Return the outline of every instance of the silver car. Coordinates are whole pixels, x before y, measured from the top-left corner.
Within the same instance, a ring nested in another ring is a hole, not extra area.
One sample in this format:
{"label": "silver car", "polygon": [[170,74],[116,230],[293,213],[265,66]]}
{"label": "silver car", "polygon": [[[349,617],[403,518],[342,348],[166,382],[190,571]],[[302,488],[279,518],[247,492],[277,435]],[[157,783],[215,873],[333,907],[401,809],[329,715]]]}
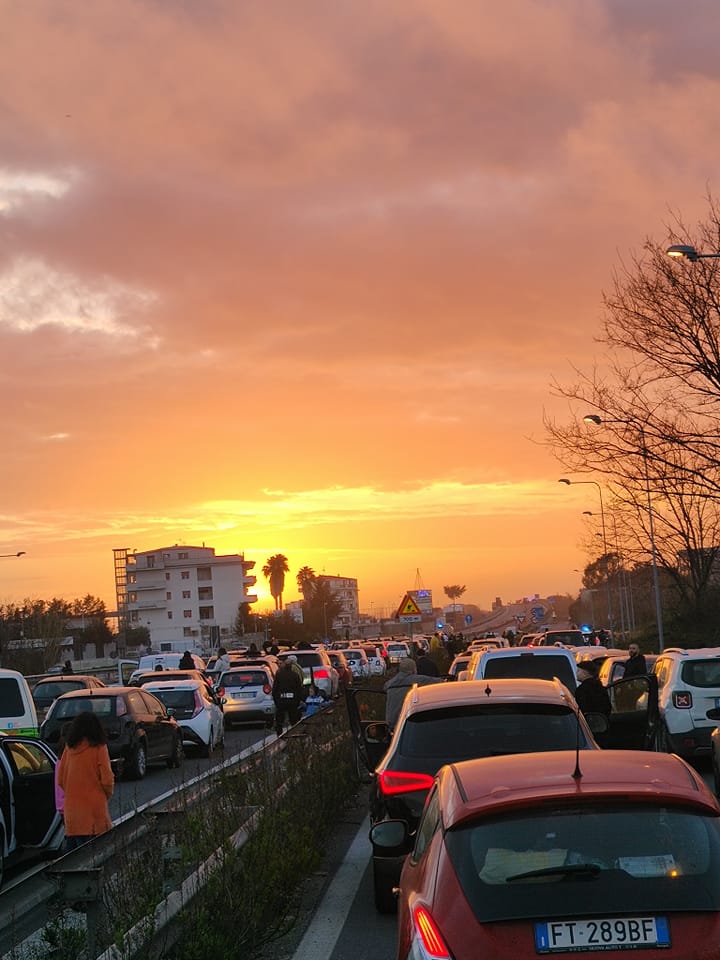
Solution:
{"label": "silver car", "polygon": [[222,673],[216,686],[223,703],[225,726],[229,729],[233,723],[264,722],[267,727],[273,725],[275,714],[275,705],[272,695],[273,676],[269,667],[258,665],[254,666],[234,666],[228,671]]}
{"label": "silver car", "polygon": [[282,662],[290,656],[296,657],[298,663],[303,670],[305,687],[309,686],[312,681],[316,686],[329,700],[339,695],[339,675],[333,666],[327,652],[322,648],[314,649],[295,649],[283,652],[278,656]]}

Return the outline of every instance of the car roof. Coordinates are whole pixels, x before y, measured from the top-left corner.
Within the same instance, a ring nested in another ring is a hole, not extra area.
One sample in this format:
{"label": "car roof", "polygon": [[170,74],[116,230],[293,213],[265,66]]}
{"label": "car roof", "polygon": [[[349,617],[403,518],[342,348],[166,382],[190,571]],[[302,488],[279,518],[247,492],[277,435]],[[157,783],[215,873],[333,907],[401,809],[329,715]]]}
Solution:
{"label": "car roof", "polygon": [[[443,817],[446,828],[451,828],[471,818],[524,807],[535,808],[544,801],[555,803],[560,800],[584,801],[617,799],[696,806],[704,814],[720,816],[720,805],[696,772],[677,756],[643,751],[606,750],[576,752],[571,750],[532,754],[519,754],[465,761],[446,766],[439,773],[443,798]],[[574,777],[578,757],[581,777]]]}
{"label": "car roof", "polygon": [[459,706],[481,702],[536,702],[549,704],[568,703],[573,709],[577,709],[573,694],[558,680],[548,680],[529,678],[500,678],[496,679],[469,680],[458,683],[438,683],[412,687],[411,694],[406,697],[405,704],[409,713],[414,713],[446,706]]}
{"label": "car roof", "polygon": [[132,686],[124,686],[117,685],[111,686],[87,688],[71,691],[61,695],[60,699],[64,699],[89,697],[97,697],[108,696],[131,693],[137,693],[140,688]]}
{"label": "car roof", "polygon": [[192,679],[186,680],[162,680],[154,681],[148,684],[143,684],[143,689],[151,692],[156,689],[160,690],[167,689],[200,689],[202,685],[207,686],[202,680]]}
{"label": "car roof", "polygon": [[572,653],[564,647],[557,646],[537,647],[520,647],[511,647],[487,649],[482,652],[482,656],[485,660],[504,658],[512,658],[524,656],[534,657],[535,656],[566,656],[571,662],[575,663],[575,659]]}
{"label": "car roof", "polygon": [[34,684],[33,689],[42,684],[55,683],[60,681],[75,680],[85,681],[86,680],[93,680],[104,686],[103,682],[93,675],[73,674],[59,674],[46,677],[39,680]]}

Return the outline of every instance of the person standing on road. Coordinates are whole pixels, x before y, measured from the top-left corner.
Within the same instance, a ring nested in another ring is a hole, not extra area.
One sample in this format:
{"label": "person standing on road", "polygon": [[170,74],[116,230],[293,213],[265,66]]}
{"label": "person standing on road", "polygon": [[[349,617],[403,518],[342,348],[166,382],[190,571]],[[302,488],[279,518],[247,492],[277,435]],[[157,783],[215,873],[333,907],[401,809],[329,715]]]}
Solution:
{"label": "person standing on road", "polygon": [[192,655],[189,651],[185,651],[178,665],[178,669],[182,670],[195,669],[195,664]]}
{"label": "person standing on road", "polygon": [[66,736],[66,744],[58,765],[57,784],[64,794],[64,817],[67,852],[72,850],[94,837],[110,830],[112,826],[108,804],[114,788],[114,777],[111,767],[105,733],[96,714],[88,711],[81,713],[70,722]]}
{"label": "person standing on road", "polygon": [[287,658],[286,662],[288,662],[293,670],[297,675],[299,677],[302,689],[302,697],[304,700],[305,694],[304,686],[305,682],[305,675],[303,669],[298,662],[296,655],[290,654]]}
{"label": "person standing on road", "polygon": [[628,649],[629,659],[626,661],[623,679],[634,677],[647,675],[647,667],[644,655],[640,653],[639,645],[634,642],[629,645]]}
{"label": "person standing on road", "polygon": [[612,706],[608,692],[598,677],[598,668],[595,662],[591,660],[584,660],[579,663],[577,669],[577,677],[580,682],[576,691],[575,698],[583,714],[594,713],[599,713],[609,718],[612,711]]}
{"label": "person standing on road", "polygon": [[410,658],[404,658],[399,661],[397,674],[390,680],[385,683],[384,688],[386,695],[386,721],[390,730],[393,730],[396,724],[406,695],[413,686],[441,682],[440,677],[434,677],[418,675],[416,663]]}
{"label": "person standing on road", "polygon": [[218,653],[214,669],[218,676],[221,676],[223,672],[230,670],[231,666],[230,658],[225,647],[223,646],[218,648]]}
{"label": "person standing on road", "polygon": [[275,727],[278,737],[283,733],[285,717],[287,716],[290,725],[298,724],[300,717],[300,706],[303,696],[303,684],[294,669],[288,657],[281,665],[276,674],[273,685],[272,694],[276,709],[275,718]]}

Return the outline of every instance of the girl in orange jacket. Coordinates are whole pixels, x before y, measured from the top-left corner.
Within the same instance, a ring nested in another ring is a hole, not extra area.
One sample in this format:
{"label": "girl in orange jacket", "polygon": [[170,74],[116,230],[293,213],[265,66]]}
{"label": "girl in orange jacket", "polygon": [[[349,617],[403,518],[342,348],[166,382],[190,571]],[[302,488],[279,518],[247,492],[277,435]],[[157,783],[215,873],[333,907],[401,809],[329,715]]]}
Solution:
{"label": "girl in orange jacket", "polygon": [[73,719],[66,734],[66,744],[58,766],[57,783],[64,792],[64,811],[66,850],[74,849],[90,839],[111,829],[112,823],[109,813],[108,802],[114,790],[114,777],[111,768],[105,733],[95,713],[83,712]]}

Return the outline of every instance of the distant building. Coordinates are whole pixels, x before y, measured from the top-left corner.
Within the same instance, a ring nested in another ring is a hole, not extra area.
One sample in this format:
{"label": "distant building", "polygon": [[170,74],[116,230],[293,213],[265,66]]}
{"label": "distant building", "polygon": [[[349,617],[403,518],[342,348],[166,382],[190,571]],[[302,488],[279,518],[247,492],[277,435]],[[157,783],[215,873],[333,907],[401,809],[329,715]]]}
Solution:
{"label": "distant building", "polygon": [[329,591],[341,606],[340,612],[331,625],[327,624],[328,633],[333,630],[343,635],[348,631],[352,634],[358,631],[360,619],[359,612],[359,605],[358,582],[356,578],[348,578],[337,576],[317,575],[317,582],[327,584]]}
{"label": "distant building", "polygon": [[242,554],[216,556],[214,548],[177,545],[141,552],[122,550],[114,550],[117,600],[122,627],[145,627],[149,630],[152,649],[158,651],[191,651],[209,653],[219,645],[230,640],[239,605],[256,603],[257,595],[247,592],[257,581],[249,572],[254,566],[254,561],[246,561]]}

